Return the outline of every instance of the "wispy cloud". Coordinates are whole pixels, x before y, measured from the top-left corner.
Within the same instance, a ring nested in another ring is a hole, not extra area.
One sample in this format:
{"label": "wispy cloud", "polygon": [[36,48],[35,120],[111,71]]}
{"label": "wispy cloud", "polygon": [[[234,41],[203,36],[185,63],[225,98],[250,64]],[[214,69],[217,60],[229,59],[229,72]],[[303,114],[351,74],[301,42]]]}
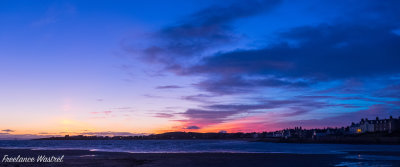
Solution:
{"label": "wispy cloud", "polygon": [[196,126],[189,126],[184,129],[193,130],[202,129],[200,127]]}
{"label": "wispy cloud", "polygon": [[176,85],[167,85],[163,86],[159,86],[155,88],[157,89],[174,89],[183,88],[183,87]]}
{"label": "wispy cloud", "polygon": [[181,99],[186,100],[198,102],[207,103],[209,104],[212,103],[210,99],[210,98],[215,97],[216,97],[215,95],[203,94],[195,94],[197,95],[193,95],[185,96],[181,97]]}
{"label": "wispy cloud", "polygon": [[15,132],[15,130],[7,129],[3,129],[5,130],[0,130],[7,133],[14,132]]}
{"label": "wispy cloud", "polygon": [[281,2],[278,0],[263,1],[255,0],[245,1],[240,1],[226,6],[218,5],[209,7],[194,13],[183,19],[175,24],[165,27],[154,33],[155,40],[151,42],[151,45],[144,48],[134,48],[130,47],[126,50],[130,51],[140,49],[144,59],[148,62],[164,64],[168,70],[178,72],[181,67],[180,61],[188,62],[187,60],[200,55],[209,49],[218,47],[227,43],[232,43],[238,36],[233,33],[231,23],[239,19],[253,16],[262,12],[271,10]]}
{"label": "wispy cloud", "polygon": [[175,116],[173,114],[165,113],[157,113],[153,116],[155,117],[162,118],[171,118]]}

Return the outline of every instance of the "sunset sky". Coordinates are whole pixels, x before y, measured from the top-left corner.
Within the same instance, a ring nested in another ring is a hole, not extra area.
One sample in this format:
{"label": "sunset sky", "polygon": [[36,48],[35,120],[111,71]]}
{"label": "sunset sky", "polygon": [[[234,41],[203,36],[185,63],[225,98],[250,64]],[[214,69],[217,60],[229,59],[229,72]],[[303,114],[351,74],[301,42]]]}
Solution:
{"label": "sunset sky", "polygon": [[248,0],[244,1],[220,0],[124,1],[120,0],[98,1],[61,1],[1,0],[0,8],[0,138],[27,138],[42,135],[128,135],[158,133],[174,131],[217,132],[223,130],[234,132],[270,131],[297,126],[312,128],[346,126],[363,118],[400,116],[400,1],[334,0],[330,1],[308,0]]}

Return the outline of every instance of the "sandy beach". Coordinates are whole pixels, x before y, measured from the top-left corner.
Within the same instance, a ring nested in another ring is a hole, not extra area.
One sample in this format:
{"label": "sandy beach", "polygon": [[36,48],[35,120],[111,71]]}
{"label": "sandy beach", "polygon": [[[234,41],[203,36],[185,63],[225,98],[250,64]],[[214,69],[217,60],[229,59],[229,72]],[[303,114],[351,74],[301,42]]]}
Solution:
{"label": "sandy beach", "polygon": [[372,163],[377,164],[384,164],[394,166],[400,166],[400,161],[391,159],[386,159],[379,161],[373,161],[366,159],[357,158],[353,159],[345,158],[351,156],[359,157],[366,155],[383,155],[391,157],[399,157],[400,153],[387,152],[383,153],[371,152],[351,152],[345,155],[341,154],[293,154],[271,153],[131,153],[105,152],[81,150],[40,150],[18,149],[0,149],[0,155],[3,160],[4,155],[13,156],[38,156],[42,155],[51,156],[59,156],[64,155],[63,162],[53,163],[10,163],[1,162],[0,166],[17,166],[21,167],[28,166],[85,166],[89,167],[110,166],[130,166],[153,167],[182,167],[186,166],[197,167],[204,167],[202,166],[212,167],[227,166],[238,167],[253,166],[251,167],[274,166],[316,166],[320,167],[329,166],[349,166],[349,164],[357,164],[367,166]]}

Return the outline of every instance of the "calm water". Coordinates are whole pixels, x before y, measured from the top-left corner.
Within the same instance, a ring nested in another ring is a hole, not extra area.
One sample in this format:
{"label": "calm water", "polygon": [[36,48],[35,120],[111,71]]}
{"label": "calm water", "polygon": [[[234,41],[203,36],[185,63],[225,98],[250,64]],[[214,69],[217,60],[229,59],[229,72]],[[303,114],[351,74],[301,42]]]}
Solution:
{"label": "calm water", "polygon": [[80,149],[96,151],[124,152],[141,153],[160,153],[183,152],[221,152],[244,153],[285,153],[308,154],[341,154],[347,151],[400,151],[400,145],[358,145],[336,144],[308,144],[276,143],[254,142],[227,140],[84,140],[80,141],[74,140],[61,141],[51,140],[0,140],[0,148],[18,148],[41,149]]}

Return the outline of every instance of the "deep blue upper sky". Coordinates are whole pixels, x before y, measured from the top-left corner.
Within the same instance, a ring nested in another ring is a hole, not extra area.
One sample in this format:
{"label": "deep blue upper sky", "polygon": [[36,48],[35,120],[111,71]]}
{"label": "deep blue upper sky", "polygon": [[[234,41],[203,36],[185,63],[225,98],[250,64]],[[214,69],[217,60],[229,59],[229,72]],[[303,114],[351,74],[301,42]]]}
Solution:
{"label": "deep blue upper sky", "polygon": [[[0,125],[19,134],[58,133],[65,131],[72,133],[122,132],[135,133],[150,133],[168,130],[229,131],[264,131],[296,126],[313,127],[342,126],[366,117],[373,119],[377,117],[400,116],[400,13],[398,9],[400,1],[344,1],[290,0],[205,1],[86,1],[6,1],[0,1],[0,74],[2,81],[0,100],[0,112],[9,118],[0,118]],[[34,119],[20,119],[19,114],[24,114]],[[11,131],[4,131],[7,136]]]}

